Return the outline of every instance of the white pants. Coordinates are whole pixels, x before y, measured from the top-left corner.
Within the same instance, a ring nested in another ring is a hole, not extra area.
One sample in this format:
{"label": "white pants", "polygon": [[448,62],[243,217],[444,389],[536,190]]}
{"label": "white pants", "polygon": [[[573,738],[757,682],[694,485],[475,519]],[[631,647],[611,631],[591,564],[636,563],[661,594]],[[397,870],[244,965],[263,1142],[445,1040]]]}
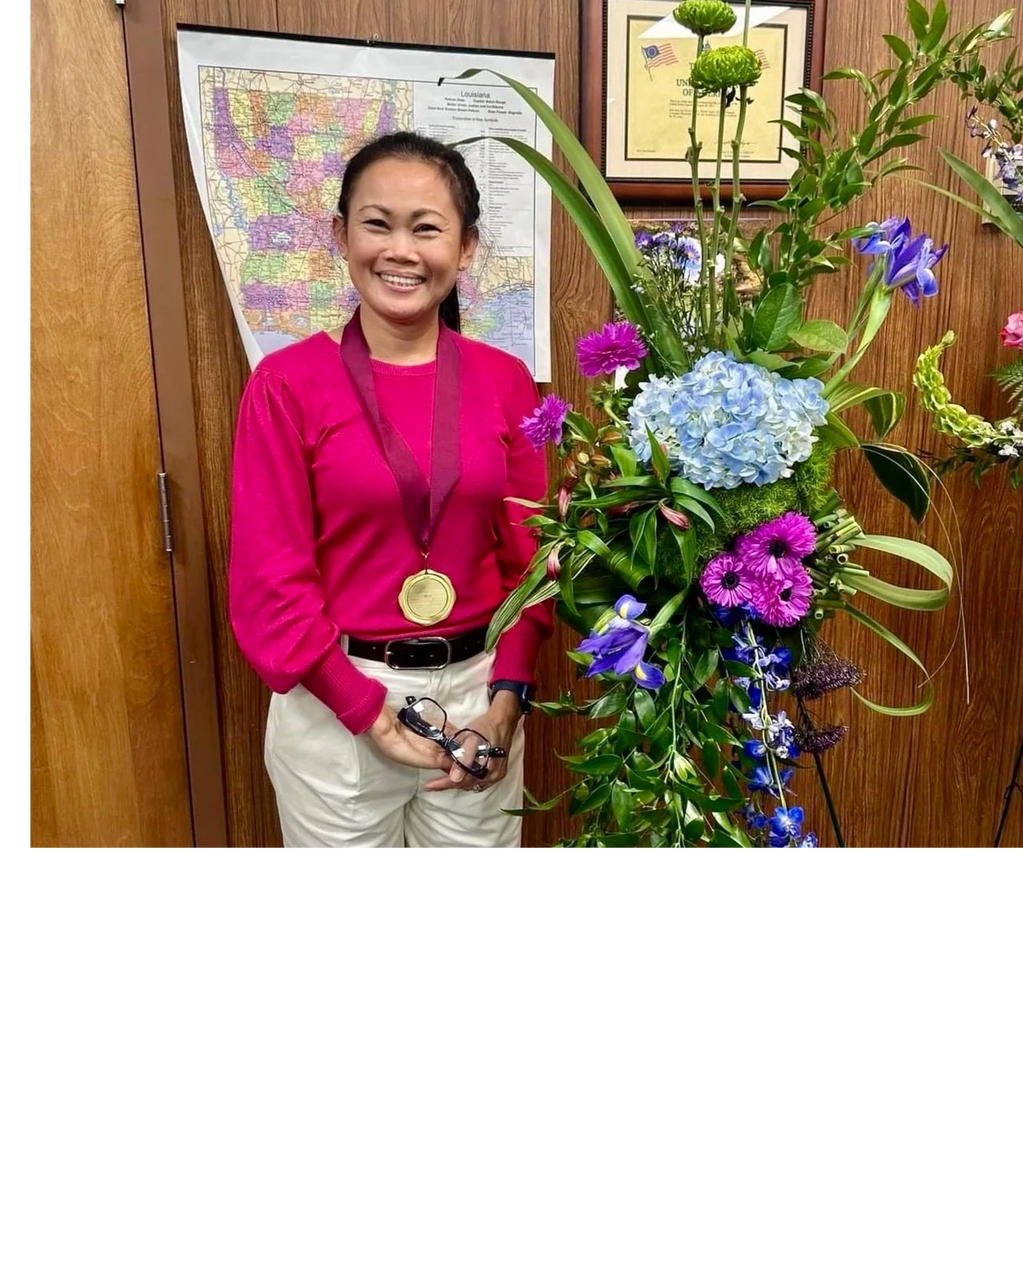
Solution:
{"label": "white pants", "polygon": [[[444,773],[405,766],[383,756],[366,735],[353,736],[327,707],[301,685],[284,695],[272,695],[265,736],[265,764],[274,788],[285,847],[489,847],[508,848],[521,846],[521,817],[501,814],[501,808],[522,808],[524,725],[520,722],[510,747],[507,774],[499,783],[479,793],[457,789],[425,792],[422,785]],[[405,696],[430,697],[443,707],[454,729],[466,728],[489,708],[487,688],[494,656],[483,653],[438,670],[392,669],[384,663],[350,656],[356,668],[387,686],[389,707],[404,707]]]}

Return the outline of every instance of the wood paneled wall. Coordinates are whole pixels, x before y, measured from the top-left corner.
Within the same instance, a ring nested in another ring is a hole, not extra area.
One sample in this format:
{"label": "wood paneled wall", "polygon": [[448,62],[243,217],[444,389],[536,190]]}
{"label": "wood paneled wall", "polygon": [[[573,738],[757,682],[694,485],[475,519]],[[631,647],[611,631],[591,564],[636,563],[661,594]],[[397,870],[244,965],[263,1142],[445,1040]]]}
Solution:
{"label": "wood paneled wall", "polygon": [[[956,476],[922,534],[949,553],[943,520],[967,563],[958,598],[942,616],[904,614],[871,602],[869,610],[907,641],[937,673],[935,707],[922,719],[884,719],[846,697],[834,696],[829,714],[851,726],[847,740],[827,761],[849,845],[989,845],[1023,718],[1023,678],[1017,658],[1021,642],[1020,495],[1011,495],[1000,477],[989,477],[978,491],[966,476]],[[279,840],[272,798],[262,765],[261,738],[267,695],[239,655],[227,627],[224,594],[230,459],[234,414],[248,370],[195,193],[181,125],[173,44],[176,21],[393,41],[555,51],[556,107],[565,120],[578,123],[579,31],[575,0],[554,0],[543,6],[494,4],[473,0],[447,5],[379,0],[289,0],[163,0],[178,198],[214,609],[230,838],[234,845],[273,845]],[[972,215],[908,180],[890,183],[857,217],[902,213],[951,249],[940,270],[941,294],[916,311],[901,297],[862,371],[864,378],[909,391],[914,356],[951,326],[963,337],[945,363],[958,400],[994,413],[994,389],[985,372],[999,360],[997,333],[1006,314],[1022,305],[1019,252]],[[586,398],[572,355],[576,336],[608,318],[610,298],[602,277],[558,205],[554,205],[552,317],[555,382],[560,393],[580,405]],[[830,0],[825,63],[874,67],[886,57],[881,32],[903,30],[899,0],[876,0],[868,9],[850,0]],[[878,639],[840,620],[827,633],[836,649],[855,655],[869,671],[864,693],[885,703],[912,701],[916,672]],[[860,461],[843,461],[838,478],[850,507],[872,533],[915,534],[911,520]],[[527,784],[545,796],[566,781],[555,753],[569,751],[580,726],[536,716],[531,725]],[[929,109],[948,113],[933,129],[935,142],[972,156],[956,94],[943,90]],[[860,282],[852,269],[818,289],[815,314],[845,318]],[[569,639],[561,629],[542,660],[541,683],[547,693],[568,685],[574,671],[561,654]],[[556,811],[526,821],[526,845],[551,846],[565,830],[565,817]],[[911,401],[897,438],[915,448],[941,449]],[[808,773],[799,791],[825,843],[830,840],[816,785]],[[963,26],[994,14],[985,0],[960,0],[952,19]],[[838,111],[852,113],[859,106],[850,85],[836,81],[826,91]],[[916,156],[942,181],[948,181],[932,144]],[[1023,806],[1018,806],[1005,840],[1018,842],[1023,834]],[[966,699],[966,653],[956,625],[964,618],[972,689]]]}
{"label": "wood paneled wall", "polygon": [[113,6],[50,0],[32,9],[32,674],[32,845],[65,847],[188,846],[192,840],[169,559],[162,549],[156,481],[160,463],[120,12]]}

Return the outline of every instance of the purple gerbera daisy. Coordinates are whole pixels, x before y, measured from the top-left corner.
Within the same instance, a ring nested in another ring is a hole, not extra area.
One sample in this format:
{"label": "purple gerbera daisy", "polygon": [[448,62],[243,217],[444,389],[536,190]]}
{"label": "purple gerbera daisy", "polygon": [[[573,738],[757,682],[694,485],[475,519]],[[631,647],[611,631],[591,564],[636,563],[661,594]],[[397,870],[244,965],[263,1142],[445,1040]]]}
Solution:
{"label": "purple gerbera daisy", "polygon": [[782,577],[759,577],[753,580],[752,604],[759,618],[774,627],[789,627],[805,616],[809,608],[812,594],[812,585],[809,575],[800,564]]}
{"label": "purple gerbera daisy", "polygon": [[786,578],[802,566],[801,559],[813,552],[816,544],[816,530],[812,521],[801,513],[790,511],[757,527],[736,540],[736,552],[754,575]]}
{"label": "purple gerbera daisy", "polygon": [[736,555],[729,553],[720,553],[709,562],[700,577],[700,584],[710,603],[728,608],[743,606],[749,604],[755,585],[755,580],[744,562]]}
{"label": "purple gerbera daisy", "polygon": [[620,366],[630,370],[636,369],[647,354],[647,349],[634,326],[628,322],[612,322],[604,325],[601,330],[587,335],[578,340],[576,350],[580,370],[585,377],[590,378],[613,374]]}
{"label": "purple gerbera daisy", "polygon": [[545,396],[536,411],[522,420],[520,428],[535,449],[540,449],[550,441],[560,444],[564,422],[567,414],[572,408],[571,404],[553,394]]}

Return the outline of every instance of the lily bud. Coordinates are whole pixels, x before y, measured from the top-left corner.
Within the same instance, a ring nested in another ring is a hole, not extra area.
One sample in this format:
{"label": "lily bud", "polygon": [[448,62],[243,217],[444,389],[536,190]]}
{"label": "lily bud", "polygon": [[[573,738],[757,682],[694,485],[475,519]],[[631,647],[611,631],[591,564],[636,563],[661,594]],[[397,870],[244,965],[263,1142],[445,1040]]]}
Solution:
{"label": "lily bud", "polygon": [[570,485],[568,482],[562,484],[559,488],[557,496],[557,507],[559,519],[564,521],[567,515],[570,499],[571,492],[576,482],[573,480]]}
{"label": "lily bud", "polygon": [[687,529],[690,525],[689,519],[685,514],[673,509],[662,503],[659,510],[662,516],[671,524],[681,529]]}
{"label": "lily bud", "polygon": [[547,560],[546,567],[546,574],[549,579],[554,580],[559,578],[561,571],[561,566],[558,546],[556,544],[552,549]]}

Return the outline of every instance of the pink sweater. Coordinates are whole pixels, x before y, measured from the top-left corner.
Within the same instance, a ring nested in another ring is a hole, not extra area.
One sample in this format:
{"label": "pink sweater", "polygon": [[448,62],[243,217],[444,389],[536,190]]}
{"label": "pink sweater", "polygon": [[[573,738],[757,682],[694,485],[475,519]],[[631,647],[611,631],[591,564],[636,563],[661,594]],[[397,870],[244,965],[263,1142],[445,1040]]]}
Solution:
{"label": "pink sweater", "polygon": [[[458,597],[452,613],[441,624],[425,627],[408,623],[396,604],[403,580],[423,568],[423,560],[404,518],[397,487],[365,421],[335,342],[323,331],[264,358],[252,373],[240,404],[234,450],[228,614],[242,653],[269,688],[282,694],[300,683],[323,701],[354,734],[371,726],[385,702],[386,687],[358,671],[338,645],[340,633],[377,641],[416,635],[453,635],[488,624],[497,606],[516,584],[537,546],[532,531],[519,524],[529,511],[505,498],[543,499],[546,488],[545,461],[518,428],[540,401],[534,382],[520,359],[459,335],[461,476],[443,511],[431,544],[429,566],[450,576]],[[427,478],[436,363],[399,367],[373,360],[374,385],[382,414],[402,433]],[[493,678],[532,682],[539,645],[552,630],[552,605],[530,608],[497,644]]]}

